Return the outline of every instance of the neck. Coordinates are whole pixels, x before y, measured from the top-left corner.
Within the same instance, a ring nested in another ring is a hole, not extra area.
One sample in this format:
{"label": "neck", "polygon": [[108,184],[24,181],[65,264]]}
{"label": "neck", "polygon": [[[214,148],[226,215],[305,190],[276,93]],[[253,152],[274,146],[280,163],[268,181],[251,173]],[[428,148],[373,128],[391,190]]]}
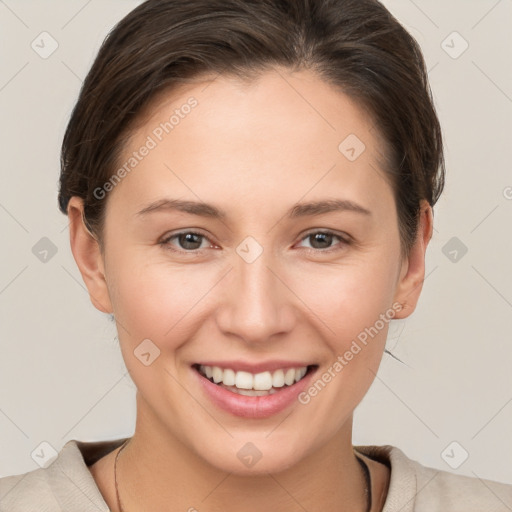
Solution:
{"label": "neck", "polygon": [[298,507],[307,510],[321,509],[325,512],[365,512],[367,507],[365,492],[366,484],[363,471],[354,453],[351,440],[352,418],[330,439],[322,445],[317,446],[297,463],[287,468],[284,464],[275,471],[261,471],[257,474],[238,474],[228,471],[223,471],[207,462],[198,452],[186,446],[167,430],[156,428],[158,421],[147,413],[138,415],[135,433],[121,453],[117,465],[118,488],[123,512],[145,512],[154,510],[171,511],[186,511],[234,512],[239,510],[241,502],[245,512],[260,511],[266,509],[277,509],[283,512],[296,511]]}
{"label": "neck", "polygon": [[[219,431],[217,447],[201,446],[193,432],[171,431],[153,414],[152,409],[137,392],[137,421],[134,435],[124,447],[117,461],[117,482],[123,512],[176,511],[236,512],[242,503],[245,512],[260,511],[269,508],[277,509],[281,512],[295,512],[298,508],[328,512],[367,512],[366,479],[352,446],[352,415],[338,431],[314,442],[307,440],[309,450],[297,455],[303,446],[290,446],[275,427],[258,438],[250,436],[263,451],[260,461],[248,471],[238,459],[237,452],[249,441],[248,436],[235,431],[230,435]],[[217,465],[212,454],[216,448],[223,459]],[[281,454],[281,460],[276,460],[276,454]],[[225,457],[232,451],[233,457]],[[229,461],[237,462],[229,467]],[[111,507],[114,512],[119,512],[117,508]]]}
{"label": "neck", "polygon": [[238,511],[240,502],[244,502],[244,512],[254,512],[272,508],[285,512],[295,512],[298,506],[305,510],[321,509],[326,512],[366,512],[365,483],[359,463],[353,454],[337,461],[332,460],[333,448],[317,453],[318,460],[308,459],[302,464],[277,473],[255,476],[239,476],[171,457],[172,466],[152,463],[146,458],[154,460],[157,456],[134,436],[123,451],[118,463],[118,486],[124,512],[159,510],[176,511],[186,510],[192,512],[206,507],[210,512],[225,512]]}

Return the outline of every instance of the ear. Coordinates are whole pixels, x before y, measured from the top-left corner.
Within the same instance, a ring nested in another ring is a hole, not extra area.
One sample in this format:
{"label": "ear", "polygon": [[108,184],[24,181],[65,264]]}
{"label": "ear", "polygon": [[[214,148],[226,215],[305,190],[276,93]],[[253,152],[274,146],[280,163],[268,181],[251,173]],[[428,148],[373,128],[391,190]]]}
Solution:
{"label": "ear", "polygon": [[112,313],[112,307],[109,295],[105,276],[103,256],[98,241],[91,233],[86,226],[83,220],[83,200],[77,196],[73,196],[69,201],[67,210],[70,223],[70,244],[73,255],[89,293],[92,304],[99,310],[105,313]]}
{"label": "ear", "polygon": [[395,294],[395,301],[401,303],[403,310],[397,311],[394,318],[398,319],[408,317],[415,309],[422,289],[425,273],[425,255],[428,244],[432,236],[433,226],[433,217],[432,208],[426,200],[422,200],[420,205],[419,224],[416,240],[411,250],[408,258],[403,261]]}

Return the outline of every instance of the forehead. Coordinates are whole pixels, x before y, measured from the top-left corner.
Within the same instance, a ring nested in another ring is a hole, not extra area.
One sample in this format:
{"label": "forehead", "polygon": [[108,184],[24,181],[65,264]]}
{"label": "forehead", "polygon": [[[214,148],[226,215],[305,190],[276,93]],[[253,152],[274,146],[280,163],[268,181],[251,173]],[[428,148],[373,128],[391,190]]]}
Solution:
{"label": "forehead", "polygon": [[196,81],[159,95],[145,112],[121,156],[118,167],[124,166],[128,173],[112,192],[135,209],[172,191],[172,197],[185,196],[235,204],[256,197],[267,197],[269,208],[273,201],[297,202],[307,194],[309,199],[326,195],[347,196],[364,204],[380,203],[392,193],[383,172],[384,145],[367,112],[348,96],[323,81],[310,71],[292,72],[276,69],[262,74],[256,80],[249,82],[226,76]]}

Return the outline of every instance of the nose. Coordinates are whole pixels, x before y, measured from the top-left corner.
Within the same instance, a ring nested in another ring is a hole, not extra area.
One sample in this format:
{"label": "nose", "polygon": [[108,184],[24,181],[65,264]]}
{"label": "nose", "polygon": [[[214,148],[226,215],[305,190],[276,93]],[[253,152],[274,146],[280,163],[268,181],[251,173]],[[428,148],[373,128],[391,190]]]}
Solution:
{"label": "nose", "polygon": [[225,336],[235,336],[250,344],[264,344],[268,341],[275,341],[276,337],[284,335],[292,330],[297,318],[293,292],[287,287],[285,274],[279,266],[267,256],[267,252],[263,252],[255,261],[249,262],[236,255],[234,259],[234,266],[225,279],[221,304],[216,310],[218,326]]}

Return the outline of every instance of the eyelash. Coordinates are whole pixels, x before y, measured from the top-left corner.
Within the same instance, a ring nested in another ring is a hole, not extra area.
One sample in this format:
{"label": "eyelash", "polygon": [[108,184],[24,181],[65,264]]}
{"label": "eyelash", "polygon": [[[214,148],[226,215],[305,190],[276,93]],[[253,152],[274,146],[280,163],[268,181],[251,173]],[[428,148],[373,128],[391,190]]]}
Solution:
{"label": "eyelash", "polygon": [[[346,238],[330,230],[316,230],[306,233],[300,240],[301,242],[309,237],[316,234],[331,235],[340,240],[342,247],[337,247],[335,246],[327,249],[303,248],[309,253],[330,253],[341,250],[346,246],[350,245],[352,241],[348,234]],[[196,235],[208,240],[208,237],[202,233],[189,230],[191,231],[183,231],[167,236],[159,243],[164,249],[173,251],[178,253],[191,254],[199,254],[203,249],[186,250],[182,249],[175,249],[170,245],[170,241],[182,235],[191,234]]]}

